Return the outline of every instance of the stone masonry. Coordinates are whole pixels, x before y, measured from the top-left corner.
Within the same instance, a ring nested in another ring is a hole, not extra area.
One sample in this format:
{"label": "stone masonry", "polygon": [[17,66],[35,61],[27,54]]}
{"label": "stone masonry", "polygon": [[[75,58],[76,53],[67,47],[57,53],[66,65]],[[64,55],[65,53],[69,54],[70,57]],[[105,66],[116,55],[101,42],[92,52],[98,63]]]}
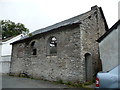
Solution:
{"label": "stone masonry", "polygon": [[10,74],[18,76],[22,73],[27,74],[29,77],[43,79],[53,81],[57,81],[61,80],[65,81],[78,82],[78,81],[82,83],[87,81],[91,81],[94,79],[95,75],[99,70],[99,51],[98,44],[96,41],[106,30],[107,29],[107,25],[101,8],[96,6],[95,6],[91,8],[91,10],[83,14],[58,23],[54,25],[38,30],[32,33],[32,36],[26,37],[13,43],[12,44],[13,47],[12,52],[12,59],[10,69]]}

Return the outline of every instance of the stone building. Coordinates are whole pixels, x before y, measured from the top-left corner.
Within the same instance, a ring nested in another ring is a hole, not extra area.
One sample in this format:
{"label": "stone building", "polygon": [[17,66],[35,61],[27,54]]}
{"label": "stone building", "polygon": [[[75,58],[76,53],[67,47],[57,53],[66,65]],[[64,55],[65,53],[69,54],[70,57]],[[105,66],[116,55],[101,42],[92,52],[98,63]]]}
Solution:
{"label": "stone building", "polygon": [[43,79],[53,81],[57,81],[61,80],[65,81],[78,82],[92,81],[95,76],[95,75],[99,70],[99,51],[98,44],[96,41],[99,37],[105,33],[108,28],[103,12],[101,8],[102,7],[100,7],[95,6],[91,8],[91,10],[85,13],[66,20],[45,28],[37,30],[30,36],[12,43],[13,48],[12,51],[12,58],[10,70],[10,74],[13,75],[17,75],[17,76],[23,73],[29,76],[29,77]]}

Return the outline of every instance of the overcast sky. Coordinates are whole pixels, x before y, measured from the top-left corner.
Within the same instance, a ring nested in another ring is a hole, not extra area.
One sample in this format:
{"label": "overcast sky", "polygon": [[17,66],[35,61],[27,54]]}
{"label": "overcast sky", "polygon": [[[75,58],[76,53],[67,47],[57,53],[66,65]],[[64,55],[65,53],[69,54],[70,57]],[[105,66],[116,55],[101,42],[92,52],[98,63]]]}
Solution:
{"label": "overcast sky", "polygon": [[120,0],[0,0],[0,20],[3,20],[8,19],[14,22],[19,23],[23,23],[30,31],[31,32],[38,29],[43,28],[50,25],[54,24],[61,21],[75,16],[86,12],[90,10],[92,6],[97,5],[100,7],[102,7],[103,11],[109,27],[111,27],[118,19],[118,1]]}

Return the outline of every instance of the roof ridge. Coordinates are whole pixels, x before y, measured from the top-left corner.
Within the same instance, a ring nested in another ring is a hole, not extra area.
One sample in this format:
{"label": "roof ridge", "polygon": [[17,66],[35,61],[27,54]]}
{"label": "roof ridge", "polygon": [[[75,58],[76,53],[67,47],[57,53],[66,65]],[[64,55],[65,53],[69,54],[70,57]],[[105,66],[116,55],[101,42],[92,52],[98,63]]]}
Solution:
{"label": "roof ridge", "polygon": [[[55,24],[51,25],[41,29],[39,29],[31,33],[33,35],[29,37],[30,36],[26,36],[15,42],[12,43],[15,43],[20,41],[24,41],[26,39],[31,38],[37,35],[50,31],[54,30],[61,27],[71,25],[80,24],[83,20],[87,18],[95,12],[101,9],[99,8],[101,7],[99,7],[96,5],[90,8],[92,9],[88,11],[79,15],[73,17],[59,22]],[[104,19],[106,18],[101,17]],[[102,13],[101,10],[100,12]]]}
{"label": "roof ridge", "polygon": [[[37,32],[41,32],[40,33],[44,31],[42,30],[50,29],[50,30],[56,27],[56,28],[67,25],[68,24],[76,23],[80,21],[80,18],[78,17],[82,17],[81,16],[86,14],[94,10],[97,10],[99,7],[96,5],[90,8],[92,9],[86,12],[75,16],[65,20],[59,22],[52,25],[48,26],[44,28],[39,29],[30,33],[32,33],[32,35],[40,34]],[[76,18],[76,22],[75,20]]]}

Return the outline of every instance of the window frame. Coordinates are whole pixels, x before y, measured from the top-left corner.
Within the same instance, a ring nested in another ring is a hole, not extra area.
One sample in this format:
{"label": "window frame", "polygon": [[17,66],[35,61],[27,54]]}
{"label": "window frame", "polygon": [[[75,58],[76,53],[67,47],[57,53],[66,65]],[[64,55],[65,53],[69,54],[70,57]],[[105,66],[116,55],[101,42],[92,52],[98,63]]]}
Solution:
{"label": "window frame", "polygon": [[[47,43],[47,56],[57,56],[57,52],[59,51],[57,51],[58,43],[58,39],[55,37],[57,36],[52,36],[48,38]],[[56,46],[50,46],[50,44],[54,44]],[[52,38],[55,38],[56,40],[52,40]],[[51,51],[52,49],[56,51]],[[50,42],[55,42],[53,43]]]}

